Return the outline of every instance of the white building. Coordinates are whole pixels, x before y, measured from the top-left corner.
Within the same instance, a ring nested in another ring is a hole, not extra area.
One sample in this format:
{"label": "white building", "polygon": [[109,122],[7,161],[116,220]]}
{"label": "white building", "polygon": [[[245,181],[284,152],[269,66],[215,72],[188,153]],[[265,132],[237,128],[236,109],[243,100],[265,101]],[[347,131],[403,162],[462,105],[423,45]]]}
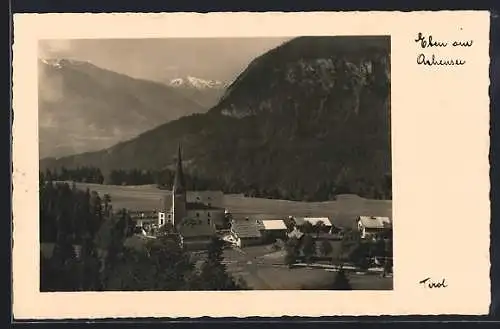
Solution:
{"label": "white building", "polygon": [[392,222],[389,217],[373,216],[359,216],[356,220],[357,228],[360,233],[361,239],[374,239],[386,236],[392,232]]}

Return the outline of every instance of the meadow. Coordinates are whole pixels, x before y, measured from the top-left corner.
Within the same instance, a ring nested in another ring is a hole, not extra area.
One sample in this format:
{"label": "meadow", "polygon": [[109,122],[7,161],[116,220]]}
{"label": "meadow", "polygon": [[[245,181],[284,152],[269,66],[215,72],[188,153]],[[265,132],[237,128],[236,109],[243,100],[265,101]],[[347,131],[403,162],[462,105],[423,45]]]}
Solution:
{"label": "meadow", "polygon": [[[354,195],[339,195],[335,201],[317,202],[303,202],[246,197],[242,195],[235,195],[229,194],[224,196],[224,207],[233,214],[265,214],[270,216],[281,217],[292,215],[300,217],[301,216],[329,217],[334,219],[335,223],[340,226],[350,226],[358,215],[382,216],[392,217],[392,200],[374,200],[362,198]],[[83,183],[75,183],[77,188],[96,191],[101,197],[105,194],[110,194],[114,210],[125,208],[132,211],[150,210],[161,209],[163,197],[170,195],[170,191],[158,189],[155,185],[128,186],[106,185]]]}

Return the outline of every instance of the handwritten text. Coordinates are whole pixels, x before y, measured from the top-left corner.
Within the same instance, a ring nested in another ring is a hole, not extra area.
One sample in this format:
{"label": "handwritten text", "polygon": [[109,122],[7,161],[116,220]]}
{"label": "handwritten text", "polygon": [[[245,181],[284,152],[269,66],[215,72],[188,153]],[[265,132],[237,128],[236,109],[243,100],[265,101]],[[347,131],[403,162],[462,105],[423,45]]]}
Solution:
{"label": "handwritten text", "polygon": [[[465,48],[472,47],[473,43],[473,40],[440,40],[436,38],[432,35],[425,35],[421,32],[419,32],[414,40],[415,44],[416,42],[420,48],[425,49],[440,49],[449,47],[458,48]],[[417,65],[432,66],[461,66],[466,64],[466,60],[461,58],[443,58],[439,57],[434,53],[428,54],[422,53],[418,54],[416,59]]]}
{"label": "handwritten text", "polygon": [[425,287],[431,289],[436,288],[446,288],[447,286],[446,282],[444,278],[441,281],[437,282],[433,282],[431,278],[429,277],[426,278],[418,282]]}

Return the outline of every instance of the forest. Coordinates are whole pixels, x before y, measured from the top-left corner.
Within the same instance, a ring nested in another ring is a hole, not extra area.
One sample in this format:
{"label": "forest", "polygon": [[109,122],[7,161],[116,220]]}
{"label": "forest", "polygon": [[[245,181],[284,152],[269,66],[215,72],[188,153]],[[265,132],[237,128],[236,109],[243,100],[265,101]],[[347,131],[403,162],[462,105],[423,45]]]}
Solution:
{"label": "forest", "polygon": [[[338,194],[356,194],[373,199],[392,199],[392,175],[385,175],[383,190],[372,189],[368,183],[361,178],[345,184],[339,185],[327,177],[316,184],[313,192],[307,191],[296,184],[288,186],[263,187],[256,183],[247,184],[240,180],[234,180],[229,182],[224,179],[207,179],[185,172],[186,189],[191,190],[220,190],[227,194],[243,194],[248,197],[317,202],[335,200]],[[128,170],[118,169],[111,170],[108,174],[103,174],[99,168],[89,167],[79,167],[71,170],[61,166],[60,170],[47,170],[39,175],[43,178],[56,181],[68,181],[114,185],[146,185],[153,184],[161,188],[170,189],[175,175],[174,171],[168,169],[160,170],[146,170],[132,169]]]}

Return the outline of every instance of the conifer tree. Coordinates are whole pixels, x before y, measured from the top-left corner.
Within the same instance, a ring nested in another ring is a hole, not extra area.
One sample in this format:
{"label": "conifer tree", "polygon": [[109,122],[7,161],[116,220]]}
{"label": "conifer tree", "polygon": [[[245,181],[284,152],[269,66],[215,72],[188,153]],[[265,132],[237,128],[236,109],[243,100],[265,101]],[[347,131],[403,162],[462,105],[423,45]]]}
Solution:
{"label": "conifer tree", "polygon": [[349,280],[344,270],[340,269],[337,273],[334,281],[332,289],[335,290],[352,290]]}

